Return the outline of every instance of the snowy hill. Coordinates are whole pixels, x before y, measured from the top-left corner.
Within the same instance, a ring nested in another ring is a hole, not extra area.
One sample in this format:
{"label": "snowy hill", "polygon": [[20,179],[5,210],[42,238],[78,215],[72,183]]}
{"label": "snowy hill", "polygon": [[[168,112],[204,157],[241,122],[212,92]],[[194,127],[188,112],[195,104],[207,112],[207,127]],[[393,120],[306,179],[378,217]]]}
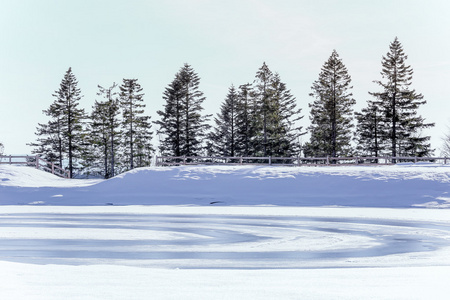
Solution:
{"label": "snowy hill", "polygon": [[16,166],[0,166],[0,205],[30,204],[53,205],[267,205],[290,206],[342,206],[365,207],[421,207],[450,208],[450,166],[429,164],[406,164],[392,166],[300,167],[222,166],[200,166],[156,167],[136,169],[108,180],[66,180],[32,168]]}

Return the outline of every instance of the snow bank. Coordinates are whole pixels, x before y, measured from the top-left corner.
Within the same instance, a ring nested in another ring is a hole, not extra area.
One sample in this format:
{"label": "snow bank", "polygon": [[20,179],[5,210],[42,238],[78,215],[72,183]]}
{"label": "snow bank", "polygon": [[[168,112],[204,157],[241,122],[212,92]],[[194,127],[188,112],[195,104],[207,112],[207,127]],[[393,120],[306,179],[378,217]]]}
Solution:
{"label": "snow bank", "polygon": [[101,265],[86,266],[35,265],[0,262],[1,269],[0,280],[3,284],[0,294],[1,299],[31,299],[35,300],[70,299],[160,299],[397,299],[446,299],[450,291],[448,280],[450,273],[450,267],[388,268],[375,268],[274,270],[173,270]]}
{"label": "snow bank", "polygon": [[434,164],[405,164],[392,166],[298,167],[226,166],[200,166],[154,167],[136,169],[108,180],[65,180],[32,168],[15,166],[0,166],[0,204],[5,205],[30,204],[57,205],[267,205],[290,206],[339,206],[362,207],[421,207],[450,208],[450,166]]}

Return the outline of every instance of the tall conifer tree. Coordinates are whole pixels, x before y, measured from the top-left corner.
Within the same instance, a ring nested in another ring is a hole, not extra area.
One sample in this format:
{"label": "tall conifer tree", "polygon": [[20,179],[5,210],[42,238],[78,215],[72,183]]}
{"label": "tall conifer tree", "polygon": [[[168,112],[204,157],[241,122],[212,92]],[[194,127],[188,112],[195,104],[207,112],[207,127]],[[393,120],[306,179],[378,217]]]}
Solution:
{"label": "tall conifer tree", "polygon": [[249,156],[254,155],[254,138],[256,130],[255,126],[256,115],[255,106],[253,101],[252,92],[252,85],[248,83],[240,86],[237,92],[237,96],[238,100],[237,103],[236,126],[236,148],[237,152],[236,155],[243,156]]}
{"label": "tall conifer tree", "polygon": [[261,68],[257,71],[254,82],[252,95],[254,98],[254,104],[256,105],[257,113],[254,120],[257,129],[255,132],[254,140],[255,140],[254,146],[256,146],[254,150],[257,156],[266,156],[271,154],[270,152],[268,127],[270,126],[271,108],[271,102],[274,92],[272,88],[273,74],[266,64],[265,61]]}
{"label": "tall conifer tree", "polygon": [[58,106],[53,102],[48,109],[43,111],[43,113],[51,118],[47,123],[38,123],[35,134],[38,136],[36,142],[27,144],[35,148],[32,151],[33,154],[39,154],[42,158],[63,168],[64,151],[63,144],[63,138],[62,117],[59,113]]}
{"label": "tall conifer tree", "polygon": [[[118,85],[114,83],[111,87],[105,88],[99,85],[99,91],[97,95],[101,96],[106,100],[102,101],[95,101],[90,120],[89,141],[93,147],[92,152],[87,159],[91,164],[90,168],[95,168],[99,174],[105,178],[109,178],[115,176],[118,171],[116,167],[118,154],[118,150],[120,146],[121,138],[121,133],[120,129],[121,125],[121,121],[119,117],[120,112],[119,103],[115,89]],[[94,165],[98,165],[97,169]]]}
{"label": "tall conifer tree", "polygon": [[270,124],[269,128],[270,138],[269,142],[272,156],[281,156],[288,157],[297,155],[300,151],[299,137],[304,134],[302,131],[302,127],[298,125],[298,121],[304,117],[300,115],[302,109],[297,108],[295,96],[294,98],[291,93],[287,88],[286,84],[282,82],[278,73],[275,73],[272,84],[273,95],[271,101]]}
{"label": "tall conifer tree", "polygon": [[355,135],[355,139],[357,144],[356,148],[361,155],[365,155],[377,157],[381,156],[386,148],[384,143],[386,132],[383,131],[385,127],[383,122],[383,118],[378,107],[371,101],[367,101],[367,106],[360,111],[355,113],[357,123]]}
{"label": "tall conifer tree", "polygon": [[434,126],[434,123],[425,123],[425,119],[418,115],[418,108],[422,105],[426,103],[422,94],[418,94],[415,90],[410,89],[413,72],[412,67],[406,64],[407,57],[399,40],[396,38],[390,45],[390,49],[386,56],[382,58],[382,80],[375,81],[383,90],[380,92],[369,93],[375,97],[374,104],[378,106],[384,118],[385,129],[387,133],[386,140],[390,147],[392,156],[404,155],[423,156],[430,154],[431,148],[429,142],[430,136],[421,136],[423,129]]}
{"label": "tall conifer tree", "polygon": [[217,153],[219,156],[232,157],[238,155],[239,151],[238,147],[237,116],[239,107],[238,106],[238,95],[234,86],[231,86],[225,99],[221,106],[221,110],[215,119],[215,126],[210,135],[210,139],[212,143],[213,153]]}
{"label": "tall conifer tree", "polygon": [[310,104],[310,119],[312,124],[308,128],[311,134],[310,142],[305,145],[305,154],[308,156],[321,156],[328,155],[334,157],[342,155],[348,155],[351,151],[350,143],[353,114],[353,106],[356,102],[352,97],[351,88],[351,79],[347,69],[335,49],[322,68],[318,80],[313,83],[311,96],[315,98],[314,102]]}
{"label": "tall conifer tree", "polygon": [[161,116],[161,120],[154,122],[159,126],[158,133],[160,136],[160,150],[164,155],[185,156],[199,156],[204,149],[204,140],[210,127],[207,123],[210,115],[201,115],[203,109],[202,104],[205,98],[199,89],[200,79],[191,66],[186,63],[176,75],[174,79],[165,90],[163,97],[166,102],[164,111],[156,112]]}
{"label": "tall conifer tree", "polygon": [[122,124],[124,139],[124,156],[125,162],[129,167],[129,169],[144,166],[149,164],[152,150],[151,144],[152,134],[151,130],[150,117],[143,115],[145,106],[143,103],[143,89],[137,81],[137,79],[123,79],[123,83],[120,87],[120,100],[119,102],[122,110],[123,118]]}
{"label": "tall conifer tree", "polygon": [[253,120],[251,128],[253,135],[252,140],[253,154],[257,156],[291,156],[299,151],[298,138],[302,133],[301,128],[295,124],[303,117],[300,116],[301,110],[296,108],[296,101],[280,78],[279,74],[272,72],[264,62],[263,65],[256,74],[251,94],[252,96],[252,104]]}
{"label": "tall conifer tree", "polygon": [[39,124],[36,134],[41,137],[36,142],[30,145],[37,147],[33,153],[44,154],[52,160],[58,159],[61,166],[65,157],[68,161],[68,168],[70,172],[70,176],[73,177],[76,163],[76,159],[81,158],[83,146],[84,133],[83,121],[87,118],[83,109],[78,108],[81,97],[81,92],[78,86],[78,82],[70,67],[65,74],[61,82],[60,87],[53,95],[56,98],[54,102],[44,113],[52,119],[46,124]]}

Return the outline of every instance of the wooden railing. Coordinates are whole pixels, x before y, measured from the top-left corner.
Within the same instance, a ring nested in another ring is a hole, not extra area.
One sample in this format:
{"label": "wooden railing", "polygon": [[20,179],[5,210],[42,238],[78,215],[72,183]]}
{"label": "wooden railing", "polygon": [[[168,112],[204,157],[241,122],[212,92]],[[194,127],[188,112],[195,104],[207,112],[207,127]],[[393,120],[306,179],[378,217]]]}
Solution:
{"label": "wooden railing", "polygon": [[26,165],[35,167],[37,169],[43,170],[51,173],[60,177],[66,178],[70,178],[70,172],[54,164],[43,159],[39,155],[31,156],[13,156],[0,156],[0,164],[9,164]]}
{"label": "wooden railing", "polygon": [[353,157],[276,157],[219,157],[197,156],[156,156],[156,166],[187,165],[197,165],[226,164],[235,165],[252,164],[275,165],[298,166],[316,166],[325,165],[329,166],[340,165],[386,165],[404,162],[412,162],[416,163],[421,161],[440,162],[446,164],[450,162],[450,158],[446,157],[361,157],[357,156]]}

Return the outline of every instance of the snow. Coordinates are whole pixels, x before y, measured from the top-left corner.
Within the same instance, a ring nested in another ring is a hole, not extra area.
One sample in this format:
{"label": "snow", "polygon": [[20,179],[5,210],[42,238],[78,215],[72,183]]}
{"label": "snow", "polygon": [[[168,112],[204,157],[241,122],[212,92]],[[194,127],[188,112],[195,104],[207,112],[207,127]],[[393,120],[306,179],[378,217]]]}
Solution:
{"label": "snow", "polygon": [[109,180],[65,180],[29,167],[0,165],[0,299],[224,299],[447,299],[450,289],[447,280],[450,274],[450,214],[447,209],[450,205],[450,166],[433,164],[405,164],[393,166],[299,167],[227,166],[206,166],[154,167],[133,170]]}
{"label": "snow", "polygon": [[79,267],[51,265],[45,267],[46,275],[42,276],[44,266],[2,263],[2,272],[0,272],[0,281],[5,284],[0,291],[3,299],[40,299],[44,300],[75,299],[278,299],[429,299],[446,299],[450,291],[448,283],[449,269],[441,267],[403,268],[341,269],[275,270],[241,271],[229,270],[176,270],[136,268],[117,266],[83,266]]}
{"label": "snow", "polygon": [[449,185],[450,181],[450,166],[429,164],[370,167],[365,166],[325,167],[271,167],[239,166],[202,166],[156,167],[137,169],[120,175],[109,180],[66,180],[28,167],[4,166],[0,168],[0,191],[2,198],[0,203],[6,205],[30,204],[51,205],[210,205],[255,205],[312,206],[393,207],[403,208],[412,207],[425,207],[446,208],[450,207]]}

